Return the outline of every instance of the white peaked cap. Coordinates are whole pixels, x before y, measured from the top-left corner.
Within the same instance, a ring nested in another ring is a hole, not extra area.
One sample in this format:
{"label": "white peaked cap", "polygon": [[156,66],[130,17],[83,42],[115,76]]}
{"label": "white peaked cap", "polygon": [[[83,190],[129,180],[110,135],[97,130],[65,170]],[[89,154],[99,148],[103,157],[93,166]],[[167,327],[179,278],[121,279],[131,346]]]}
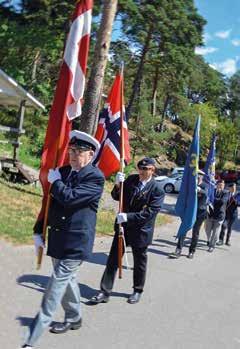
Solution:
{"label": "white peaked cap", "polygon": [[97,153],[99,151],[100,147],[100,143],[92,136],[84,132],[77,130],[72,130],[69,135],[70,140],[74,137],[75,137],[81,141],[83,142],[83,146],[85,142],[87,146],[88,145],[92,145],[95,149],[95,153]]}

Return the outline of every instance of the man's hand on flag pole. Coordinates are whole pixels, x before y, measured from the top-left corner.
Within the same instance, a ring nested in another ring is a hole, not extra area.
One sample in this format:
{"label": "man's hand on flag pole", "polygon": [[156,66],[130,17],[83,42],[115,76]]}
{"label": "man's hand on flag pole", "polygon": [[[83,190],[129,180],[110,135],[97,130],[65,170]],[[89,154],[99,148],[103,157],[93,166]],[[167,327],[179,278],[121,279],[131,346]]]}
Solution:
{"label": "man's hand on flag pole", "polygon": [[117,216],[117,223],[120,224],[126,222],[127,222],[127,214],[122,212],[120,213],[118,213]]}
{"label": "man's hand on flag pole", "polygon": [[33,237],[34,242],[35,250],[36,255],[38,255],[39,249],[41,246],[44,250],[45,246],[45,245],[43,241],[42,236],[38,234],[34,234]]}
{"label": "man's hand on flag pole", "polygon": [[57,180],[59,180],[60,179],[61,181],[61,175],[57,167],[56,169],[50,169],[48,173],[48,182],[52,183],[51,184]]}
{"label": "man's hand on flag pole", "polygon": [[124,182],[125,178],[125,174],[122,172],[118,172],[116,176],[115,183],[115,184],[119,185],[119,184]]}

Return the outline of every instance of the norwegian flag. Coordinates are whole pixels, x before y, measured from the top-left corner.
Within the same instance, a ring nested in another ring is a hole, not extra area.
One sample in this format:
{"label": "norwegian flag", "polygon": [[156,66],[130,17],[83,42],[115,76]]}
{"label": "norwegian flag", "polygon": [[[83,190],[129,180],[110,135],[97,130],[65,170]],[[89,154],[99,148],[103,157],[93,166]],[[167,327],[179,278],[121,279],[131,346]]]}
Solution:
{"label": "norwegian flag", "polygon": [[82,0],[77,3],[72,18],[72,22],[69,34],[67,40],[62,64],[49,119],[41,162],[40,179],[44,193],[44,197],[41,211],[37,220],[43,218],[49,187],[47,177],[49,169],[61,166],[67,163],[68,159],[67,152],[67,148],[69,139],[69,135],[72,125],[72,120],[81,114],[81,107],[85,84],[85,78],[89,46],[92,15],[93,0]]}
{"label": "norwegian flag", "polygon": [[[130,149],[128,135],[128,131],[125,113],[123,98],[121,95],[123,88],[123,77],[121,73],[117,74],[107,99],[105,107],[99,116],[99,120],[95,138],[100,142],[101,146],[100,150],[94,163],[99,167],[106,177],[108,177],[120,169],[120,152],[121,142],[123,142],[123,158],[126,164],[130,162]],[[121,118],[121,100],[122,102],[123,118]],[[120,130],[122,126],[122,141],[120,138]]]}

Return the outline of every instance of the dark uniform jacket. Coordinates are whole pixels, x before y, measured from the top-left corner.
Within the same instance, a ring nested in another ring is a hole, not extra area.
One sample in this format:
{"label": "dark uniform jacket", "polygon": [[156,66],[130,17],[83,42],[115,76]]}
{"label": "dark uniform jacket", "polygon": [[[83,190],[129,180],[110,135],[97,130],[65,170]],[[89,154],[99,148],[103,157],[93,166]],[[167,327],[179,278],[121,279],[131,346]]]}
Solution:
{"label": "dark uniform jacket", "polygon": [[207,211],[207,206],[208,192],[208,188],[207,184],[206,184],[202,182],[199,186],[200,188],[200,192],[199,190],[197,194],[198,198],[197,214],[197,218],[199,218],[205,216],[206,219]]}
{"label": "dark uniform jacket", "polygon": [[209,206],[209,217],[216,220],[221,221],[222,221],[225,219],[226,211],[226,207],[229,196],[227,191],[223,190],[218,193],[216,189],[214,195],[214,202],[213,207]]}
{"label": "dark uniform jacket", "polygon": [[[66,166],[59,169],[63,180],[56,180],[51,187],[51,203],[49,211],[48,220],[49,231],[48,232],[48,247],[47,254],[52,257],[59,259],[67,259],[84,260],[89,258],[92,252],[95,234],[96,218],[96,214],[100,198],[103,190],[104,178],[102,172],[91,164],[88,164],[75,174],[74,178],[69,183],[68,178],[71,171],[71,166]],[[43,222],[37,222],[34,229],[34,233],[42,233]]]}
{"label": "dark uniform jacket", "polygon": [[[135,195],[139,181],[139,175],[131,175],[124,181],[123,198],[123,212],[127,213],[127,222],[123,223],[125,239],[126,239],[126,244],[138,248],[147,247],[152,241],[154,229],[155,221],[158,212],[159,212],[164,200],[164,192],[159,188],[159,183],[152,178],[144,187],[142,190]],[[115,185],[111,193],[114,200],[119,200],[119,190]],[[118,226],[115,222],[115,232],[118,233]]]}
{"label": "dark uniform jacket", "polygon": [[227,202],[226,211],[226,219],[229,220],[235,220],[237,218],[238,214],[237,207],[240,206],[239,199],[239,193],[236,193],[236,194],[232,196],[230,192],[229,197]]}

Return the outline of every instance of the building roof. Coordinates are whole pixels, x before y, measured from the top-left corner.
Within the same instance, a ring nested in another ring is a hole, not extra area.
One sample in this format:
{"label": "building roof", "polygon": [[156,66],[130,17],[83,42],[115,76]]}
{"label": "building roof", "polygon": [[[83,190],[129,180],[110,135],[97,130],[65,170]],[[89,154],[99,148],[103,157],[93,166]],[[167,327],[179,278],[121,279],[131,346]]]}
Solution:
{"label": "building roof", "polygon": [[21,102],[25,99],[26,103],[25,106],[30,108],[39,109],[45,109],[44,105],[37,100],[34,96],[29,93],[23,88],[14,80],[0,69],[0,104],[1,106],[10,107],[19,107]]}

